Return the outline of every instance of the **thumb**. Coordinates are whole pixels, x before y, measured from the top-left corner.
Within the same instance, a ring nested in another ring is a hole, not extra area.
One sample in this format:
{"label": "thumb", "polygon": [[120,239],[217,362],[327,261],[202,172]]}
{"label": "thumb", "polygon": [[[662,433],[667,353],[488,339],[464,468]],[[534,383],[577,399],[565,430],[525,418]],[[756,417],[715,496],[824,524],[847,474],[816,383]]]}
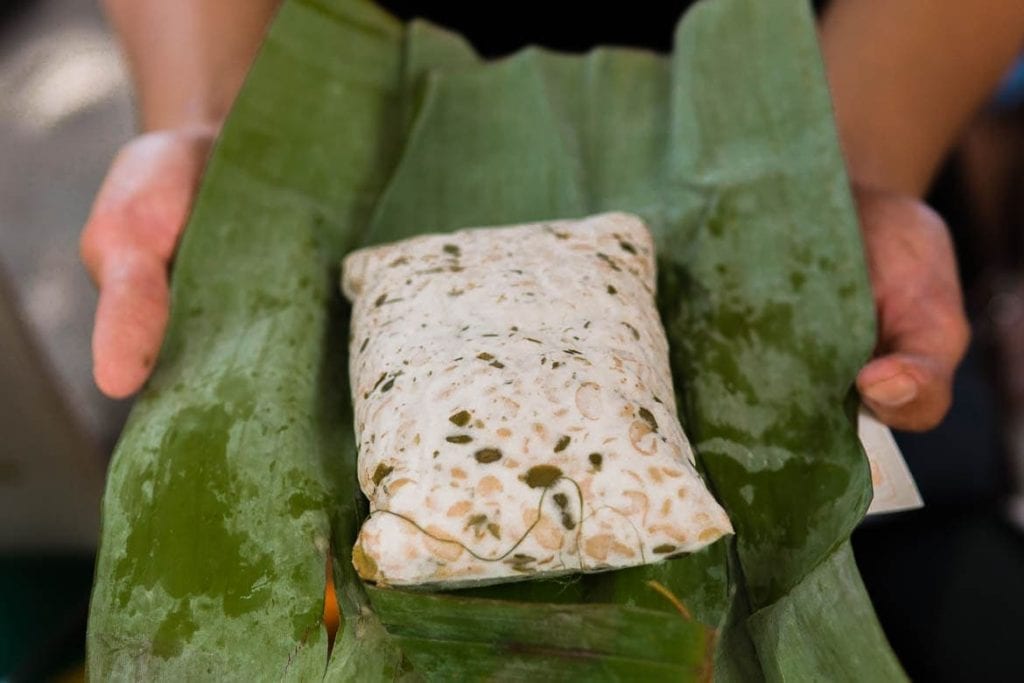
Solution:
{"label": "thumb", "polygon": [[913,431],[922,431],[934,427],[948,411],[952,400],[953,368],[931,356],[918,354],[897,352],[874,359],[862,368],[857,378],[857,387],[864,402],[880,420],[894,428]]}
{"label": "thumb", "polygon": [[113,398],[124,398],[139,390],[151,372],[161,344],[168,319],[169,299],[166,265],[159,257],[139,250],[131,250],[112,255],[104,261],[106,266],[100,276],[101,286],[93,336],[93,361],[95,382],[103,393]]}
{"label": "thumb", "polygon": [[856,382],[863,400],[883,422],[898,429],[921,431],[937,426],[951,405],[953,374],[968,346],[969,328],[964,311],[952,241],[942,218],[917,199],[874,191],[860,191],[857,196],[868,263],[877,308],[879,335],[876,357],[860,370]]}
{"label": "thumb", "polygon": [[[898,303],[899,295],[892,295],[892,309],[882,306],[880,355],[865,365],[858,374],[856,382],[863,400],[883,422],[894,428],[913,431],[923,431],[936,426],[949,410],[952,400],[952,387],[955,370],[965,353],[970,335],[969,326],[961,306],[958,288],[930,287],[922,294]],[[903,309],[899,314],[892,313],[896,308]]]}
{"label": "thumb", "polygon": [[167,270],[188,215],[193,197],[215,130],[198,128],[156,132],[142,135],[122,148],[103,183],[81,237],[81,258],[100,289],[93,339],[94,378],[101,391],[114,398],[123,398],[139,390],[153,367],[167,323],[169,300]]}

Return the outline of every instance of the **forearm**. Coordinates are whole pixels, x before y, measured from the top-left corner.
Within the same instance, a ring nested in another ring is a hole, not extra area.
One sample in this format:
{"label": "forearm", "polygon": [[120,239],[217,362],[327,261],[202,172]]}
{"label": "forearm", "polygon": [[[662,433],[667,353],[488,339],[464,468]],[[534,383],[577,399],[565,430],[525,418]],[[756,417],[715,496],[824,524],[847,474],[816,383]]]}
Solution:
{"label": "forearm", "polygon": [[981,106],[1024,45],[1024,2],[1015,0],[834,0],[823,18],[821,28],[822,45],[842,144],[852,180],[879,188],[920,196],[925,190],[942,159],[974,112]]}
{"label": "forearm", "polygon": [[194,125],[219,126],[234,100],[260,44],[267,26],[280,0],[104,0],[107,14],[123,46],[135,87],[141,128],[148,131]]}

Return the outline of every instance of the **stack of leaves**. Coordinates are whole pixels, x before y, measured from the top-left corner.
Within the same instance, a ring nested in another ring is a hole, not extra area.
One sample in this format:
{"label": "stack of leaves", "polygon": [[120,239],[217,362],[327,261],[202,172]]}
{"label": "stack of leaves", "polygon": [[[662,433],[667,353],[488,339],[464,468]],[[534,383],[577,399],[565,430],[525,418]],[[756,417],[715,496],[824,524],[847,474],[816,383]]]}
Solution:
{"label": "stack of leaves", "polygon": [[[529,49],[497,62],[482,62],[461,38],[420,21],[405,26],[361,0],[292,0],[283,6],[211,161],[174,269],[171,324],[157,371],[132,412],[111,466],[88,639],[90,673],[95,679],[495,680],[692,680],[900,680],[903,674],[887,646],[854,565],[847,538],[870,502],[870,475],[853,428],[852,379],[874,344],[872,301],[809,9],[803,0],[703,0],[679,23],[672,57],[625,49],[599,49],[580,57]],[[365,509],[355,478],[355,449],[346,372],[347,311],[337,291],[338,262],[353,247],[455,228],[579,216],[609,210],[633,211],[649,222],[659,249],[659,304],[669,337],[682,418],[708,481],[730,514],[738,535],[690,556],[653,566],[558,581],[535,581],[468,591],[428,594],[366,587],[351,568],[350,549]],[[331,555],[343,624],[331,653],[321,620],[325,557]]]}

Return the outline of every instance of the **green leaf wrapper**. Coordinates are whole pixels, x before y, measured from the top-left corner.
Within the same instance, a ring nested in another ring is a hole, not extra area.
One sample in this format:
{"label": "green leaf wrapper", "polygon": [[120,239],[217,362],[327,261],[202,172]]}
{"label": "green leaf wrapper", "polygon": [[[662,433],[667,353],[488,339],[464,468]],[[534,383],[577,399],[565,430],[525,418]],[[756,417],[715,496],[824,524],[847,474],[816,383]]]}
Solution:
{"label": "green leaf wrapper", "polygon": [[[111,466],[88,637],[89,671],[94,679],[567,680],[694,680],[715,674],[722,680],[899,680],[903,676],[878,627],[846,541],[870,501],[870,476],[853,427],[851,383],[874,341],[872,300],[808,6],[800,0],[704,0],[682,20],[671,59],[638,50],[600,49],[578,58],[531,48],[496,63],[482,62],[459,37],[419,21],[403,26],[369,4],[353,0],[289,0],[275,23],[213,155],[175,266],[171,324],[157,371],[133,410]],[[564,581],[530,582],[443,594],[418,594],[363,586],[351,566],[350,549],[364,509],[355,478],[355,451],[345,365],[347,311],[337,292],[337,263],[349,249],[424,232],[592,214],[608,210],[632,211],[647,220],[658,244],[659,303],[672,348],[674,378],[686,427],[710,484],[730,514],[738,537],[668,563]],[[344,623],[330,659],[321,619],[325,557],[331,552]]]}

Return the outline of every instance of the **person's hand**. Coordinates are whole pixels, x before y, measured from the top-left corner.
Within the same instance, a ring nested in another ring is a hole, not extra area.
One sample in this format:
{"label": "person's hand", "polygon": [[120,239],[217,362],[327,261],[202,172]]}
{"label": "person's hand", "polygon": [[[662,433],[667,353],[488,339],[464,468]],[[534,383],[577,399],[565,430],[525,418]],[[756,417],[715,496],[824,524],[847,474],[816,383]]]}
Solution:
{"label": "person's hand", "polygon": [[875,357],[862,368],[855,380],[863,401],[883,422],[897,429],[920,431],[932,428],[940,422],[951,405],[953,373],[965,354],[969,338],[969,328],[964,312],[954,253],[946,225],[936,213],[917,199],[870,189],[856,188],[855,193],[878,317],[878,341]]}
{"label": "person's hand", "polygon": [[99,297],[92,342],[94,378],[101,391],[112,398],[123,398],[136,392],[149,376],[162,341],[169,314],[168,269],[187,218],[208,155],[217,131],[213,126],[160,131],[141,135],[123,147],[116,157],[97,196],[80,241],[82,259],[98,287]]}

